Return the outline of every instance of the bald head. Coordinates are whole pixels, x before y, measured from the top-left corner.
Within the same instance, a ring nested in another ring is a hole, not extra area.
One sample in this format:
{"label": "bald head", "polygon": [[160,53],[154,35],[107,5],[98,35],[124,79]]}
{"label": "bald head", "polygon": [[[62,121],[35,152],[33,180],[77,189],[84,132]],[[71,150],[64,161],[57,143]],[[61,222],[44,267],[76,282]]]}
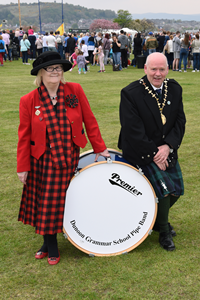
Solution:
{"label": "bald head", "polygon": [[156,52],[153,53],[147,56],[146,62],[145,65],[147,66],[151,61],[158,60],[163,61],[161,60],[165,61],[166,67],[168,67],[168,64],[166,56],[162,53]]}
{"label": "bald head", "polygon": [[144,70],[147,76],[148,81],[154,86],[157,88],[160,88],[165,78],[168,73],[168,65],[167,60],[164,54],[156,52],[151,54],[147,57],[146,63],[144,67]]}

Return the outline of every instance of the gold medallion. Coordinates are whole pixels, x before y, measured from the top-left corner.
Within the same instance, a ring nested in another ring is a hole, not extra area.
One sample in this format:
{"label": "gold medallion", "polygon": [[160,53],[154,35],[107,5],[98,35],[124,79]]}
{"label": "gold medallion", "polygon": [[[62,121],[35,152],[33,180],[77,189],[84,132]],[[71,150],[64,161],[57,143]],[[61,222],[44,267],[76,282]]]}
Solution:
{"label": "gold medallion", "polygon": [[40,111],[38,110],[36,110],[35,115],[38,116],[40,115]]}
{"label": "gold medallion", "polygon": [[166,119],[165,115],[161,113],[161,119],[164,126],[166,123]]}

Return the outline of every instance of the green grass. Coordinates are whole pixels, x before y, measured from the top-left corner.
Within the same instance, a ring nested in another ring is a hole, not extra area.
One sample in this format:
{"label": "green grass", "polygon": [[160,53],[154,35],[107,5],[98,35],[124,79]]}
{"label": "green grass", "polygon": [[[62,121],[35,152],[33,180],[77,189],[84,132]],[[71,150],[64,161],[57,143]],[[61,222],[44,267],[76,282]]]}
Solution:
{"label": "green grass", "polygon": [[[178,236],[174,238],[176,251],[169,253],[163,250],[158,243],[158,234],[154,233],[150,236],[137,248],[126,255],[111,257],[99,257],[91,258],[76,248],[60,234],[58,236],[59,248],[61,255],[61,262],[55,266],[49,266],[46,259],[36,260],[34,255],[41,245],[42,238],[34,233],[34,228],[25,225],[17,221],[22,185],[19,181],[16,174],[16,160],[17,130],[19,122],[18,111],[20,97],[35,88],[33,84],[33,78],[30,74],[31,66],[22,65],[21,61],[11,62],[6,62],[4,67],[0,68],[0,80],[1,84],[0,95],[0,163],[1,167],[0,180],[0,299],[106,299],[118,300],[139,299],[182,299],[187,300],[200,299],[200,281],[199,270],[200,248],[199,238],[200,234],[199,224],[200,166],[200,141],[199,137],[200,119],[200,92],[199,85],[200,73],[192,73],[189,69],[187,73],[169,72],[168,77],[176,79],[183,86],[183,99],[187,120],[186,132],[179,153],[179,159],[183,173],[185,185],[185,194],[170,211],[170,221],[174,226]],[[119,110],[120,92],[123,87],[144,75],[143,70],[131,67],[121,72],[112,72],[111,66],[106,66],[106,73],[97,73],[99,67],[90,67],[90,73],[78,75],[76,67],[72,72],[65,73],[65,80],[73,82],[77,82],[81,84],[87,96],[93,111],[98,121],[102,135],[107,147],[117,149],[117,143],[120,126],[119,121]],[[91,149],[90,143],[83,151]]]}

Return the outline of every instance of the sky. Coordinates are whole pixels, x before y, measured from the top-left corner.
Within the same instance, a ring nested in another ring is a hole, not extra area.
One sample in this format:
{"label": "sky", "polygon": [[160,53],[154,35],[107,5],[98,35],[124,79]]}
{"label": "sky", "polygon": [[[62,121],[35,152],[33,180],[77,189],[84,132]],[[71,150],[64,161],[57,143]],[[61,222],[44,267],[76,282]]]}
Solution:
{"label": "sky", "polygon": [[[104,9],[102,10],[109,9],[114,10],[116,13],[118,9],[128,10],[131,14],[136,13],[153,13],[151,12],[158,13],[193,14],[200,14],[200,1],[196,0],[191,0],[184,5],[182,0],[169,0],[165,1],[157,0],[150,0],[152,1],[146,0],[139,1],[127,0],[102,0],[98,1],[90,0],[63,0],[64,3],[66,3],[83,6],[87,8]],[[0,0],[0,4],[18,3],[18,0]],[[20,0],[20,3],[29,3],[38,2],[37,0]],[[42,2],[54,2],[54,0],[39,0]],[[61,0],[56,0],[57,3],[62,2]]]}

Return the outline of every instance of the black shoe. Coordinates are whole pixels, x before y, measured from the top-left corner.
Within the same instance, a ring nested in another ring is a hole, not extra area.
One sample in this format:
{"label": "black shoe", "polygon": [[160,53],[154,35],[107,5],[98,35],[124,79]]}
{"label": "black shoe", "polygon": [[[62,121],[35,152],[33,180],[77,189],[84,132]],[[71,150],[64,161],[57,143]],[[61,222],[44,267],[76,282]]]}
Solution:
{"label": "black shoe", "polygon": [[161,246],[162,247],[166,250],[168,251],[172,251],[175,250],[175,246],[173,241],[172,236],[170,233],[171,232],[163,232],[165,233],[160,233],[159,236],[159,242]]}
{"label": "black shoe", "polygon": [[[172,225],[169,223],[168,223],[170,234],[171,232],[172,237],[175,237],[176,236],[176,232],[172,229],[174,229]],[[153,229],[154,231],[159,232],[160,232],[160,229],[159,224],[155,223]]]}

